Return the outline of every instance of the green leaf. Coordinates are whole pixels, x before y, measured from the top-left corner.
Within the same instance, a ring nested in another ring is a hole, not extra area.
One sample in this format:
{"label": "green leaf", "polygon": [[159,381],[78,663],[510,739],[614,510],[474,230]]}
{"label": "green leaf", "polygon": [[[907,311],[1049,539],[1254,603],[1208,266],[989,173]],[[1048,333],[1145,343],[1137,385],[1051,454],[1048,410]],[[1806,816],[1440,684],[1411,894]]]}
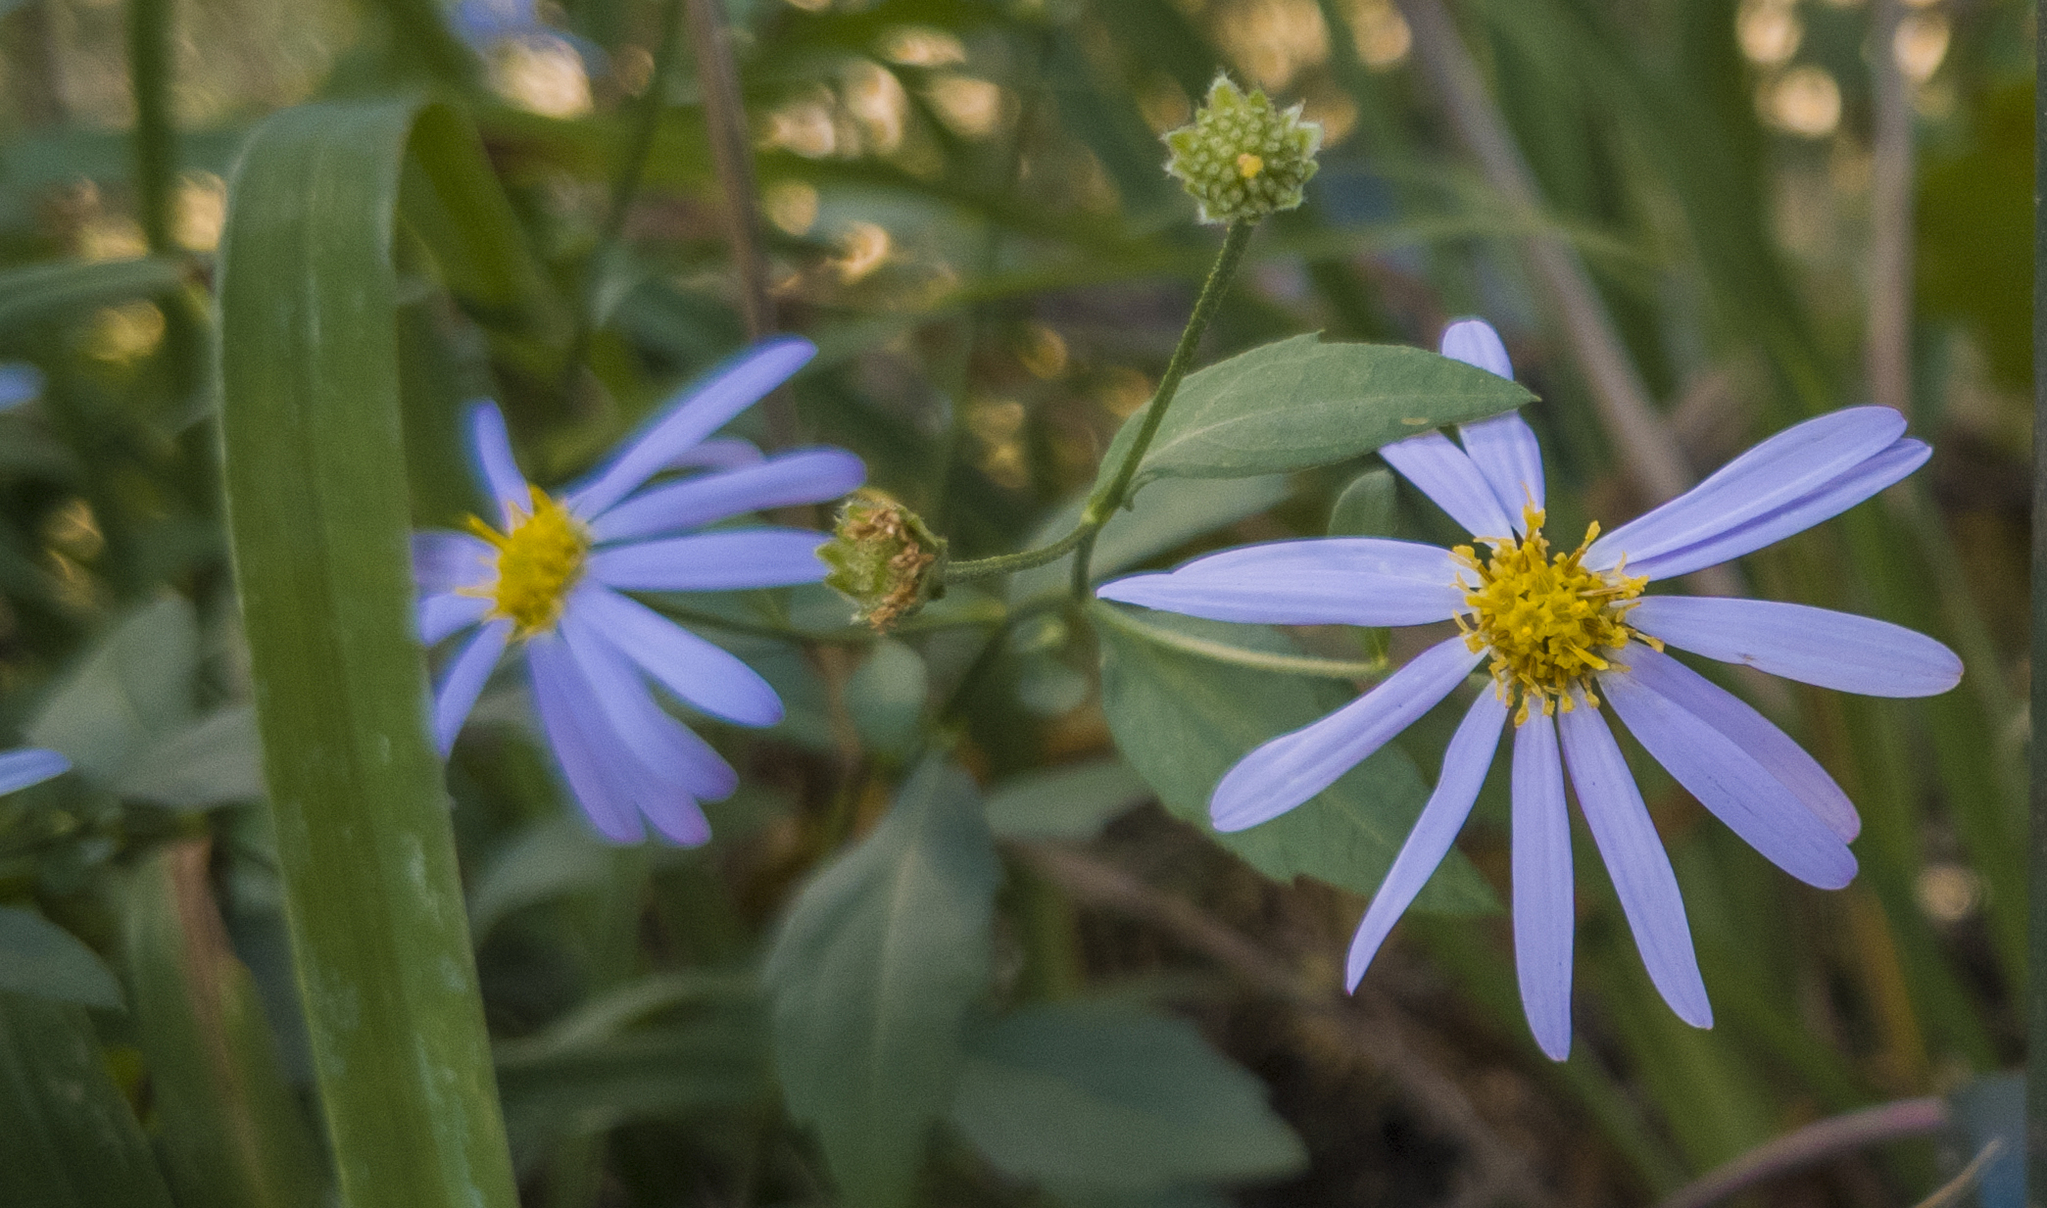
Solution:
{"label": "green leaf", "polygon": [[[1161,477],[1236,477],[1280,473],[1346,460],[1427,430],[1505,412],[1535,399],[1525,388],[1484,370],[1410,346],[1320,342],[1315,335],[1302,335],[1257,348],[1186,377],[1133,482],[1133,488]],[[1111,478],[1141,424],[1143,410],[1128,419],[1102,459],[1101,483]]]}
{"label": "green leaf", "polygon": [[[1344,703],[1344,693],[1331,683],[1210,660],[1145,639],[1122,627],[1098,625],[1103,657],[1103,706],[1119,749],[1172,813],[1195,825],[1269,877],[1285,882],[1303,874],[1367,896],[1376,890],[1429,795],[1412,761],[1395,746],[1384,747],[1313,799],[1271,821],[1241,832],[1216,833],[1209,820],[1208,801],[1217,782],[1242,756],[1276,736],[1307,725]],[[1477,913],[1497,908],[1492,891],[1460,854],[1453,851],[1417,900],[1416,909]],[[1212,641],[1273,653],[1298,653],[1292,641],[1270,627],[1211,622],[1164,612],[1149,612],[1146,623]]]}
{"label": "green leaf", "polygon": [[231,547],[246,631],[295,964],[343,1203],[354,1208],[512,1208],[517,1199],[496,1096],[439,760],[427,733],[427,676],[413,621],[404,448],[399,415],[392,228],[416,101],[310,104],[271,116],[251,136],[233,181],[219,277],[221,414]]}
{"label": "green leaf", "polygon": [[295,1208],[320,1201],[326,1177],[297,1095],[284,1078],[279,1054],[253,977],[232,950],[211,892],[208,874],[209,845],[201,840],[162,848],[143,862],[131,884],[126,909],[126,962],[167,1165],[182,1200],[228,1208]]}
{"label": "green leaf", "polygon": [[216,711],[164,735],[128,761],[112,788],[121,797],[179,809],[202,809],[229,803],[261,800],[263,793],[260,746],[253,706],[235,706]]}
{"label": "green leaf", "polygon": [[[1113,518],[1102,531],[1090,568],[1099,578],[1179,546],[1199,536],[1261,512],[1284,500],[1291,490],[1284,476],[1268,476],[1220,482],[1166,482],[1137,498],[1130,510]],[[1071,561],[1071,555],[1011,577],[1010,598],[1013,606],[1068,590]],[[1071,531],[1086,501],[1082,498],[1064,506],[1034,533],[1026,548],[1047,544]]]}
{"label": "green leaf", "polygon": [[137,259],[92,263],[70,262],[23,267],[0,273],[0,340],[19,335],[52,322],[105,306],[164,294],[182,286],[187,270],[186,262],[173,257],[150,257]]}
{"label": "green leaf", "polygon": [[1296,1172],[1306,1166],[1306,1152],[1294,1132],[1267,1106],[1264,1084],[1214,1051],[1190,1023],[1105,1005],[1057,1004],[1023,1009],[996,1022],[972,1040],[951,1114],[952,1121],[998,1169],[1015,1177],[1125,1191],[1161,1189],[1182,1183],[1268,1179]]}
{"label": "green leaf", "polygon": [[988,794],[986,814],[992,831],[1003,838],[1050,838],[1082,840],[1092,839],[1106,823],[1153,796],[1149,787],[1126,762],[1116,758],[1027,773],[1001,783]]}
{"label": "green leaf", "polygon": [[1397,486],[1393,473],[1384,467],[1376,467],[1365,471],[1346,486],[1332,506],[1328,530],[1329,536],[1391,536],[1395,530]]}
{"label": "green leaf", "polygon": [[54,694],[25,732],[30,744],[57,750],[88,776],[107,782],[117,779],[133,757],[165,733],[186,723],[192,712],[192,680],[198,661],[198,631],[194,609],[181,597],[169,596],[134,610],[94,646]]}
{"label": "green leaf", "polygon": [[5,1159],[0,1161],[0,1204],[55,1208],[173,1208],[147,1139],[104,1063],[83,1008],[0,992],[0,1138],[4,1138]]}
{"label": "green leaf", "polygon": [[765,973],[772,994],[775,1061],[792,1118],[815,1127],[844,1196],[855,1208],[891,1208],[906,1201],[931,1126],[950,1101],[959,1063],[963,1014],[989,986],[992,904],[1001,873],[975,785],[965,771],[935,758],[922,765],[903,786],[889,813],[868,837],[821,872],[798,895],[770,951]]}
{"label": "green leaf", "polygon": [[0,906],[0,992],[18,992],[54,1001],[110,1009],[120,1009],[123,1002],[119,984],[97,954],[70,933],[29,910]]}
{"label": "green leaf", "polygon": [[469,903],[470,929],[480,943],[500,921],[519,909],[565,894],[598,887],[615,868],[611,850],[593,836],[586,824],[576,817],[558,816],[539,821],[495,854],[476,877]]}
{"label": "green leaf", "polygon": [[507,1044],[498,1053],[498,1078],[504,1097],[507,1126],[521,1158],[533,1156],[552,1138],[595,1133],[634,1117],[699,1113],[725,1114],[768,1101],[772,1091],[766,1036],[751,1012],[727,1009],[698,1020],[662,1025],[565,1044]]}
{"label": "green leaf", "polygon": [[898,641],[886,639],[875,642],[868,656],[847,680],[845,696],[850,714],[862,741],[872,748],[898,756],[909,753],[917,738],[928,691],[925,661],[912,648]]}

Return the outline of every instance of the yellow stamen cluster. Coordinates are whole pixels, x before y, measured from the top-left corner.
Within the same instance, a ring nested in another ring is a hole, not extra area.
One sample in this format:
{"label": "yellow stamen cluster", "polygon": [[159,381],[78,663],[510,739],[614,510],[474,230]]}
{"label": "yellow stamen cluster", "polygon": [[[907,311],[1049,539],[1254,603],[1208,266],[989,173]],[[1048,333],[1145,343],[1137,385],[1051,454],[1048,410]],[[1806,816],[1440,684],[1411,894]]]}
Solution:
{"label": "yellow stamen cluster", "polygon": [[508,532],[500,533],[480,518],[471,517],[467,527],[497,549],[495,582],[464,591],[494,601],[492,616],[513,620],[519,638],[527,638],[551,628],[562,612],[568,592],[582,576],[591,542],[588,529],[557,500],[532,487],[532,511],[523,514],[515,508]]}
{"label": "yellow stamen cluster", "polygon": [[1515,724],[1526,722],[1533,702],[1547,715],[1572,710],[1574,689],[1596,707],[1592,675],[1618,665],[1613,656],[1633,638],[1660,648],[1660,643],[1626,626],[1625,619],[1648,579],[1584,568],[1581,560],[1600,528],[1595,521],[1576,550],[1553,553],[1541,530],[1545,513],[1531,506],[1524,511],[1528,532],[1524,538],[1482,538],[1493,550],[1483,564],[1472,547],[1457,547],[1454,554],[1476,577],[1476,585],[1459,575],[1471,615],[1457,617],[1471,651],[1489,650],[1490,670],[1503,701],[1521,695]]}

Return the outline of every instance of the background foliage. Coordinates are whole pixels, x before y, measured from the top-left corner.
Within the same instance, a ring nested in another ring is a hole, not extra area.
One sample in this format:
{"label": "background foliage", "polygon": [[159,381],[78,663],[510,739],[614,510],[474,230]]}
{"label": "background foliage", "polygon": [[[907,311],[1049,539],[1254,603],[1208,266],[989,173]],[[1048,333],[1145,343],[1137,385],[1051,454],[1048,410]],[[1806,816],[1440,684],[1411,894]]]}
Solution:
{"label": "background foliage", "polygon": [[[1626,518],[1652,501],[1569,310],[1527,253],[1546,245],[1574,256],[1694,474],[1797,418],[1873,396],[1903,402],[1937,456],[1910,487],[1740,565],[1757,594],[1871,613],[1935,633],[1969,661],[1956,694],[1902,703],[1730,680],[1817,754],[1865,812],[1857,883],[1825,895],[1778,876],[1644,759],[1642,786],[1683,885],[1718,1027],[1690,1030],[1653,995],[1597,861],[1580,852],[1578,1047],[1561,1066],[1540,1057],[1521,1023],[1506,940],[1503,782],[1353,1001],[1335,989],[1346,937],[1423,797],[1455,718],[1445,707],[1306,809],[1234,837],[1207,831],[1206,792],[1241,751],[1328,708],[1408,652],[1381,634],[1221,626],[1068,603],[1064,563],[958,589],[887,639],[860,631],[823,589],[668,599],[669,610],[762,669],[790,707],[774,731],[707,730],[745,779],[701,851],[599,845],[551,776],[512,675],[493,686],[445,774],[466,912],[444,911],[433,952],[472,943],[498,1096],[479,1082],[436,1144],[488,1149],[500,1106],[522,1199],[541,1205],[1647,1203],[1799,1124],[1874,1104],[1963,1092],[1954,1136],[1860,1152],[1771,1185],[1759,1203],[1911,1203],[1973,1151],[1981,1084],[2021,1052],[2027,393],[2030,9],[2015,0],[1914,0],[1887,47],[1871,34],[1880,0],[1464,0],[1453,26],[1532,178],[1534,208],[1466,149],[1469,114],[1427,64],[1429,6],[1352,0],[737,0],[726,6],[755,156],[763,284],[780,323],[824,349],[786,398],[739,421],[753,439],[842,443],[972,558],[1066,532],[1122,422],[1149,397],[1218,240],[1162,171],[1160,142],[1222,66],[1325,123],[1325,150],[1305,208],[1264,224],[1203,348],[1203,364],[1303,333],[1428,347],[1449,316],[1483,313],[1507,336],[1547,455],[1558,531]],[[454,425],[464,399],[496,396],[536,482],[576,473],[675,387],[743,343],[746,286],[681,3],[574,0],[518,31],[424,0],[0,0],[0,356],[33,399],[0,415],[0,737],[63,750],[77,772],[0,802],[0,1203],[313,1204],[360,1147],[323,1123],[283,913],[282,852],[263,798],[291,755],[258,749],[249,649],[314,635],[393,634],[403,591],[372,546],[403,523],[450,525],[475,507]],[[1450,534],[1447,521],[1368,456],[1394,430],[1275,429],[1266,443],[1202,442],[1201,416],[1232,405],[1226,371],[1189,381],[1131,510],[1102,532],[1097,574],[1292,533]],[[374,507],[267,515],[267,547],[239,527],[243,564],[361,589],[337,617],[253,605],[246,639],[228,563],[220,430],[224,389],[233,442],[318,467]],[[1886,245],[1904,249],[1914,305],[1896,383],[1867,368]],[[235,391],[271,377],[350,409],[312,430],[234,415]],[[392,824],[438,833],[441,804],[420,749],[379,773]],[[332,933],[420,903],[334,867],[322,883]],[[1889,53],[1905,85],[1917,159],[1878,144],[1871,65]],[[382,662],[339,664],[403,708],[422,670],[409,646],[364,638]],[[369,782],[314,778],[334,799],[297,806],[317,826]],[[298,743],[326,738],[309,666]],[[356,314],[361,345],[289,316]],[[1909,171],[1910,226],[1881,197],[1890,171]]]}

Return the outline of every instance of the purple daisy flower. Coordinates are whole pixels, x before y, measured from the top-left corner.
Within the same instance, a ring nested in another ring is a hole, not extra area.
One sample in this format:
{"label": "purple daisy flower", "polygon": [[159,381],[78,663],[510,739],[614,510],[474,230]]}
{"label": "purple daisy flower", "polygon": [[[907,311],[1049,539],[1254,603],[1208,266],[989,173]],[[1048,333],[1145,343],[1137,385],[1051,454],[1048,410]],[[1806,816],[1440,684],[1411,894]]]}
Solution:
{"label": "purple daisy flower", "polygon": [[[820,581],[827,569],[814,553],[829,535],[809,530],[766,526],[691,532],[735,515],[838,498],[862,484],[865,467],[854,454],[835,448],[800,449],[765,457],[744,441],[705,439],[804,365],[817,350],[800,337],[759,342],[674,398],[602,467],[557,495],[530,486],[515,466],[500,411],[487,400],[470,407],[468,430],[481,483],[498,508],[498,525],[472,517],[469,533],[429,531],[414,535],[420,637],[429,646],[467,632],[435,684],[433,728],[445,755],[507,647],[521,648],[542,730],[580,807],[601,835],[621,844],[645,838],[642,817],[672,842],[693,847],[710,836],[699,802],[727,797],[737,785],[736,773],[709,745],[659,705],[647,680],[707,715],[750,727],[779,723],[784,708],[772,687],[740,659],[624,594],[639,591],[711,591],[796,585]],[[703,472],[646,486],[657,474],[679,467]]]}
{"label": "purple daisy flower", "polygon": [[0,794],[11,793],[52,778],[69,770],[71,765],[63,755],[51,750],[35,748],[24,748],[0,753]]}
{"label": "purple daisy flower", "polygon": [[[1460,426],[1461,446],[1435,431],[1382,448],[1384,459],[1467,529],[1488,552],[1374,538],[1305,539],[1222,551],[1168,572],[1130,577],[1100,587],[1100,598],[1237,623],[1386,626],[1455,621],[1462,633],[1430,648],[1345,708],[1250,752],[1215,787],[1210,812],[1219,831],[1240,831],[1286,812],[1328,787],[1486,665],[1495,687],[1474,699],[1449,744],[1436,788],[1360,924],[1346,966],[1353,990],[1396,921],[1445,855],[1472,808],[1507,722],[1513,721],[1511,881],[1517,971],[1525,1010],[1538,1045],[1559,1061],[1569,1052],[1573,927],[1572,857],[1564,787],[1566,769],[1653,982],[1679,1016],[1700,1028],[1712,1022],[1674,872],[1599,704],[1608,703],[1645,749],[1705,806],[1779,868],[1814,886],[1837,889],[1853,879],[1859,817],[1821,766],[1755,709],[1663,652],[1665,645],[1811,684],[1880,697],[1940,694],[1959,682],[1961,661],[1941,643],[1887,622],[1782,602],[1642,594],[1645,585],[1729,561],[1830,518],[1910,474],[1931,454],[1895,410],[1867,405],[1824,414],[1768,438],[1686,493],[1602,537],[1595,523],[1575,549],[1553,550],[1543,534],[1544,481],[1537,440],[1517,413]],[[1511,378],[1511,364],[1495,331],[1470,319],[1445,331],[1442,353]]]}

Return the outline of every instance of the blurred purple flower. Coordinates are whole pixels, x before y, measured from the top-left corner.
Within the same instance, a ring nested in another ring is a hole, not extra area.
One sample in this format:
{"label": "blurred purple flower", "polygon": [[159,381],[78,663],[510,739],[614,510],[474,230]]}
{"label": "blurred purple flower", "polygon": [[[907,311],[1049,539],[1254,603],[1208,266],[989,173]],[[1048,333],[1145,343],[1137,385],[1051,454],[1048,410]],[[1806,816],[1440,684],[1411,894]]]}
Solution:
{"label": "blurred purple flower", "polygon": [[44,384],[44,375],[35,365],[25,362],[0,362],[0,411],[5,411],[35,399],[41,394]]}
{"label": "blurred purple flower", "polygon": [[63,755],[51,750],[32,748],[25,748],[0,753],[0,794],[11,793],[52,778],[69,770],[71,765]]}
{"label": "blurred purple flower", "polygon": [[[500,412],[486,400],[469,409],[469,434],[480,479],[499,510],[497,526],[472,517],[470,533],[427,531],[413,537],[421,639],[430,646],[467,632],[435,685],[433,727],[442,753],[448,751],[501,655],[513,644],[522,648],[541,727],[577,801],[598,831],[616,843],[644,839],[643,817],[669,841],[697,846],[710,836],[699,802],[724,798],[737,786],[736,774],[711,747],[657,704],[647,679],[706,714],[742,725],[767,726],[780,722],[784,709],[772,688],[740,659],[623,594],[636,591],[715,591],[819,582],[827,569],[814,553],[829,535],[799,528],[757,527],[691,532],[708,524],[759,510],[836,499],[862,484],[865,468],[855,455],[835,448],[800,449],[764,458],[743,441],[705,439],[796,371],[815,354],[814,346],[798,337],[763,341],[718,369],[660,410],[607,464],[557,496],[529,486],[514,463]],[[646,487],[657,472],[707,465],[711,470]]]}
{"label": "blurred purple flower", "polygon": [[[1764,440],[1691,490],[1603,537],[1594,523],[1577,549],[1553,553],[1541,531],[1545,485],[1537,441],[1518,413],[1460,426],[1461,447],[1437,431],[1384,447],[1382,456],[1491,551],[1370,538],[1305,539],[1238,548],[1197,559],[1170,573],[1138,575],[1103,585],[1101,598],[1231,622],[1394,626],[1454,620],[1463,633],[1430,648],[1345,708],[1250,752],[1215,787],[1210,812],[1219,831],[1247,829],[1304,803],[1408,726],[1488,661],[1495,691],[1479,693],[1450,742],[1436,789],[1363,918],[1348,956],[1348,984],[1354,989],[1391,928],[1443,858],[1471,810],[1508,719],[1512,718],[1512,904],[1517,968],[1525,1012],[1541,1049],[1559,1061],[1569,1052],[1573,914],[1571,847],[1563,787],[1566,768],[1652,980],[1680,1018],[1704,1028],[1712,1021],[1676,879],[1614,736],[1598,709],[1601,693],[1644,748],[1705,806],[1777,866],[1811,885],[1837,889],[1853,879],[1859,820],[1850,801],[1817,762],[1753,708],[1663,652],[1664,644],[1818,686],[1890,698],[1944,693],[1960,680],[1961,662],[1941,643],[1886,622],[1782,602],[1640,594],[1647,584],[1725,562],[1822,522],[1905,477],[1931,454],[1894,410],[1866,405],[1821,415]],[[1512,367],[1491,326],[1468,319],[1445,331],[1442,353],[1511,378]]]}

